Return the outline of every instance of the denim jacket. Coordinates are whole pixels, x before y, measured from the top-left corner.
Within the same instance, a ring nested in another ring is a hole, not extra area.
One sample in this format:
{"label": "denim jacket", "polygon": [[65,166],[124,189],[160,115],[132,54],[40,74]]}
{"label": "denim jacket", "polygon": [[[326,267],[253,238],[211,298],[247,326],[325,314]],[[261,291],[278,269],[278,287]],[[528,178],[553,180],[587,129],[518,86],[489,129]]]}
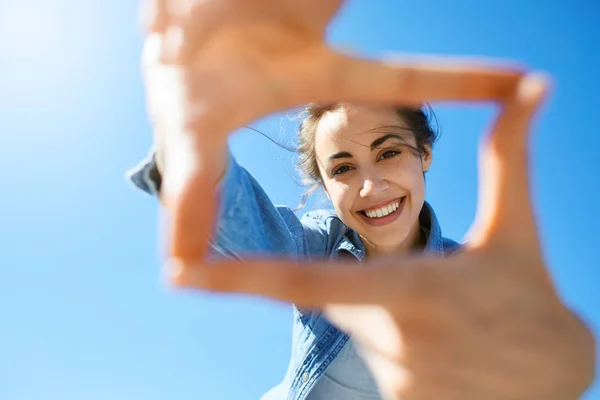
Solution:
{"label": "denim jacket", "polygon": [[[356,262],[362,262],[365,256],[365,248],[358,235],[344,224],[333,211],[322,210],[310,212],[299,219],[290,208],[274,205],[254,178],[231,157],[228,169],[220,185],[221,205],[211,246],[215,256],[239,259],[269,255],[284,255],[289,258],[306,259],[336,259],[347,258]],[[265,395],[264,399],[304,400],[316,382],[339,353],[349,337],[323,317],[320,312],[294,307],[293,338],[289,367],[281,383]],[[451,253],[459,247],[458,243],[443,237],[432,207],[426,201],[420,216],[421,225],[428,234],[425,251],[440,256]],[[160,176],[157,171],[153,151],[147,157],[127,174],[128,179],[138,188],[150,194],[157,194],[160,187]]]}

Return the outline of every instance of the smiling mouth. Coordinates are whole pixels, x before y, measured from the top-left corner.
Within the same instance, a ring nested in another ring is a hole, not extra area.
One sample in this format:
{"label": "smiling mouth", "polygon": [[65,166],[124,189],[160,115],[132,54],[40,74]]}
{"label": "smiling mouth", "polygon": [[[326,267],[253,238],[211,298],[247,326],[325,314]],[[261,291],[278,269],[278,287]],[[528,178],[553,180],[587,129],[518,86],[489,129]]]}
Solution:
{"label": "smiling mouth", "polygon": [[376,219],[383,218],[397,211],[405,200],[406,196],[404,196],[391,202],[381,207],[359,211],[362,215],[370,219]]}

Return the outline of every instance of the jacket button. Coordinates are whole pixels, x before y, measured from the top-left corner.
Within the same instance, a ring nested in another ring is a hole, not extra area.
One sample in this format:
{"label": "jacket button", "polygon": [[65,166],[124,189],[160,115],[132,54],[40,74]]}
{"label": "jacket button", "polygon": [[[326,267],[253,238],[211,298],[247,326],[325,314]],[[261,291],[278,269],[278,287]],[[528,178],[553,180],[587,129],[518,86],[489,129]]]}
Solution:
{"label": "jacket button", "polygon": [[303,382],[307,382],[309,379],[309,374],[305,372],[304,374],[303,372],[302,378]]}

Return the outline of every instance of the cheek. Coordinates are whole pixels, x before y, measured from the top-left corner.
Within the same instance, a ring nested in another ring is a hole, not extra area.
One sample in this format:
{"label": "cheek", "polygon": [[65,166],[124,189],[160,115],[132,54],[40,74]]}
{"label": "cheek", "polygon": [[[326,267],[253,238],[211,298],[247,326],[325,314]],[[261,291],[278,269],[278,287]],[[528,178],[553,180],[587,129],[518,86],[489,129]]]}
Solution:
{"label": "cheek", "polygon": [[336,211],[339,215],[343,215],[348,213],[351,208],[353,203],[353,199],[354,195],[352,193],[354,185],[347,183],[343,183],[334,181],[330,181],[327,185],[327,187],[330,199]]}
{"label": "cheek", "polygon": [[386,169],[386,174],[388,178],[388,181],[392,182],[396,185],[401,187],[405,190],[409,191],[413,197],[417,197],[424,192],[424,180],[422,167],[419,159],[413,158],[406,160],[400,160],[397,162],[389,164]]}

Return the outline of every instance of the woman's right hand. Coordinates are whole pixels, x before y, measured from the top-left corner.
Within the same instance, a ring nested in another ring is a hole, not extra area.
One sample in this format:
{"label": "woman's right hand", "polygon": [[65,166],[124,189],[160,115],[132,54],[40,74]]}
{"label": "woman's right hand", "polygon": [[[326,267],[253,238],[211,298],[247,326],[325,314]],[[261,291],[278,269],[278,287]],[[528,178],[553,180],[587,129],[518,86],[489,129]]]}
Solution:
{"label": "woman's right hand", "polygon": [[143,61],[149,111],[154,128],[163,178],[161,197],[171,217],[169,251],[173,257],[202,264],[215,215],[215,185],[225,168],[228,134],[233,130],[267,114],[311,102],[354,101],[374,101],[397,105],[404,104],[416,105],[426,101],[455,100],[464,101],[503,100],[513,95],[521,74],[517,69],[486,65],[472,60],[459,63],[444,59],[392,64],[352,57],[332,50],[324,41],[325,29],[342,2],[336,0],[153,0],[146,12],[149,31],[145,41]]}
{"label": "woman's right hand", "polygon": [[373,374],[383,398],[397,400],[464,399],[535,399],[558,400],[579,398],[594,380],[596,361],[596,345],[593,333],[563,302],[555,289],[540,247],[538,230],[530,197],[528,156],[531,122],[547,93],[548,83],[545,77],[532,75],[523,79],[516,97],[504,104],[493,127],[484,137],[480,151],[480,185],[477,213],[468,242],[457,253],[443,258],[427,255],[397,256],[372,260],[360,266],[337,261],[306,262],[266,260],[222,263],[216,268],[208,270],[189,265],[173,265],[171,270],[173,282],[180,287],[218,291],[243,292],[279,299],[301,306],[321,309],[329,320],[350,335]]}

